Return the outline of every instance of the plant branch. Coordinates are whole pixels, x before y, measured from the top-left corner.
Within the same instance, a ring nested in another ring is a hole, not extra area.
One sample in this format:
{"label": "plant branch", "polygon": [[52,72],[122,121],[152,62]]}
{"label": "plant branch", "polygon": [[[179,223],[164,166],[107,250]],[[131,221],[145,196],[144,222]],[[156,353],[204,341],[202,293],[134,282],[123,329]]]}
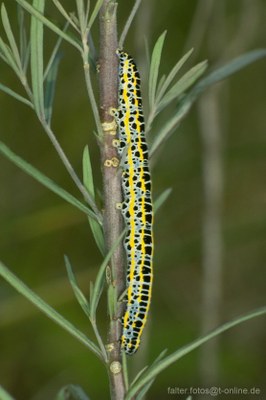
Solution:
{"label": "plant branch", "polygon": [[56,150],[63,164],[74,182],[86,201],[90,206],[94,212],[97,216],[98,221],[101,225],[102,221],[102,218],[100,213],[97,207],[92,198],[84,186],[75,172],[67,157],[50,127],[48,124],[41,120],[40,121],[44,129]]}
{"label": "plant branch", "polygon": [[[117,5],[114,0],[104,0],[100,13],[100,57],[99,64],[100,108],[100,114],[103,130],[103,135],[101,145],[101,155],[105,209],[103,217],[104,232],[107,250],[109,250],[122,232],[123,226],[121,214],[116,205],[122,201],[121,184],[121,177],[118,169],[119,161],[116,148],[112,145],[116,132],[116,126],[109,112],[111,107],[117,107],[118,81],[117,82],[118,70],[118,60],[115,52],[117,47],[116,9]],[[114,293],[114,297],[109,300],[109,310],[112,309],[111,300],[116,305],[111,316],[108,338],[108,355],[111,398],[116,400],[120,400],[124,399],[125,393],[125,385],[122,371],[122,367],[120,347],[120,339],[122,331],[122,327],[119,320],[123,313],[123,305],[117,301],[119,297],[125,289],[125,280],[123,250],[123,245],[119,244],[115,250],[111,259],[111,266],[110,289],[115,289],[108,291]]]}
{"label": "plant branch", "polygon": [[97,129],[98,135],[102,136],[102,127],[100,119],[99,113],[92,86],[90,75],[90,65],[87,58],[84,57],[84,69],[85,79],[87,90],[91,105]]}

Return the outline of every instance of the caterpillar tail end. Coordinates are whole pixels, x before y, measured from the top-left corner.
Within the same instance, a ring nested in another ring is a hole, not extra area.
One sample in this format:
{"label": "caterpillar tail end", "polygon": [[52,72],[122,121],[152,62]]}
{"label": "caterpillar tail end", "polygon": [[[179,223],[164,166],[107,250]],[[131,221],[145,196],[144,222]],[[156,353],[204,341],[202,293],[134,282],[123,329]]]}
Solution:
{"label": "caterpillar tail end", "polygon": [[138,349],[140,344],[140,340],[139,338],[135,339],[130,339],[132,340],[126,339],[127,338],[123,335],[122,334],[121,341],[121,349],[128,355],[132,355],[137,352]]}

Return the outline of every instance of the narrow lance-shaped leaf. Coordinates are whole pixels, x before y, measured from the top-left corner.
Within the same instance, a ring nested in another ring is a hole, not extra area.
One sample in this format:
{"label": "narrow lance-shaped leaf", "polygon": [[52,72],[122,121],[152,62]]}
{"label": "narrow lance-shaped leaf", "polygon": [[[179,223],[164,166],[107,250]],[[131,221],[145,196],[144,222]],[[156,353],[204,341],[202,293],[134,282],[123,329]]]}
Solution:
{"label": "narrow lance-shaped leaf", "polygon": [[89,285],[90,291],[90,295],[89,304],[91,304],[92,300],[93,292],[94,290],[94,286],[92,281],[91,280]]}
{"label": "narrow lance-shaped leaf", "polygon": [[83,1],[77,0],[76,1],[76,5],[78,18],[80,27],[80,30],[83,34],[86,28],[86,19],[85,6]]}
{"label": "narrow lance-shaped leaf", "polygon": [[147,393],[154,382],[155,378],[154,378],[147,383],[142,388],[138,393],[135,399],[137,400],[141,400],[145,397],[146,393]]}
{"label": "narrow lance-shaped leaf", "polygon": [[266,307],[262,307],[252,312],[228,322],[214,330],[208,334],[179,349],[175,352],[164,358],[160,362],[150,366],[136,382],[130,388],[124,400],[128,400],[132,399],[139,390],[152,379],[156,377],[159,373],[184,356],[208,341],[213,338],[217,336],[223,332],[239,324],[249,320],[266,314]]}
{"label": "narrow lance-shaped leaf", "polygon": [[157,86],[157,88],[156,103],[157,103],[159,95],[165,83],[166,77],[166,75],[162,75]]}
{"label": "narrow lance-shaped leaf", "polygon": [[187,98],[183,101],[182,101],[180,106],[178,110],[174,116],[161,128],[160,132],[156,135],[149,152],[150,156],[150,158],[152,158],[156,152],[160,149],[162,144],[170,137],[171,133],[173,133],[179,125],[182,120],[187,114],[190,109],[193,102],[191,98],[185,97]]}
{"label": "narrow lance-shaped leaf", "polygon": [[[164,74],[161,78],[158,85],[154,108],[151,109],[147,120],[146,129],[146,135],[150,131],[152,123],[156,116],[162,109],[164,99],[162,99],[167,89],[175,77],[178,72],[192,53],[193,49],[192,49],[184,55],[173,68],[167,77]],[[178,97],[179,93],[176,92],[177,89],[184,91],[184,88],[182,88],[183,82],[182,84],[182,79],[176,83],[177,87],[172,91],[175,93],[174,97]],[[191,73],[190,71],[187,73]],[[164,107],[167,105],[166,103]]]}
{"label": "narrow lance-shaped leaf", "polygon": [[91,350],[95,354],[102,360],[102,356],[100,351],[96,344],[90,340],[87,336],[77,329],[76,327],[50,306],[46,303],[17,277],[0,261],[0,275],[12,286],[20,293],[38,308],[51,319]]}
{"label": "narrow lance-shaped leaf", "polygon": [[111,321],[114,317],[117,309],[117,287],[110,282],[108,286],[107,295],[108,310],[108,314]]}
{"label": "narrow lance-shaped leaf", "polygon": [[87,145],[86,145],[83,152],[83,181],[86,188],[91,197],[95,200],[95,193],[93,176],[91,163],[90,158],[89,149]]}
{"label": "narrow lance-shaped leaf", "polygon": [[[31,67],[32,87],[33,99],[36,112],[40,119],[43,120],[45,119],[44,101],[43,78],[43,23],[33,15],[31,17],[31,33],[30,37],[31,49]],[[43,15],[45,4],[44,0],[33,0],[33,7],[37,10]]]}
{"label": "narrow lance-shaped leaf", "polygon": [[116,248],[119,244],[125,234],[126,229],[124,229],[107,254],[104,260],[99,269],[94,285],[93,289],[93,293],[91,297],[90,308],[91,315],[91,319],[94,320],[96,319],[96,311],[100,298],[103,288],[105,280],[105,276],[106,268]]}
{"label": "narrow lance-shaped leaf", "polygon": [[88,23],[87,29],[89,32],[99,12],[104,0],[98,0],[96,3],[91,15]]}
{"label": "narrow lance-shaped leaf", "polygon": [[88,302],[85,296],[79,287],[76,279],[70,262],[67,256],[64,257],[64,258],[67,271],[69,280],[76,298],[78,301],[85,314],[89,317],[90,315],[90,307]]}
{"label": "narrow lance-shaped leaf", "polygon": [[185,75],[181,78],[176,83],[165,95],[162,99],[158,106],[158,110],[157,111],[159,112],[168,105],[172,101],[177,98],[186,91],[189,87],[193,85],[198,78],[204,73],[207,67],[207,61],[203,61],[190,69]]}
{"label": "narrow lance-shaped leaf", "polygon": [[[151,381],[150,381],[141,389],[136,398],[136,400],[141,400],[145,395],[153,383],[155,379],[154,377]],[[167,351],[167,349],[164,349],[154,361],[151,365],[155,365],[160,362],[160,361],[165,355]],[[145,370],[147,370],[148,366],[145,366],[136,376],[133,380],[131,384],[132,387],[136,381],[141,377]]]}
{"label": "narrow lance-shaped leaf", "polygon": [[[45,96],[44,100],[45,110],[45,115],[48,125],[52,124],[51,123],[52,113],[52,109],[54,98],[55,92],[55,88],[57,76],[59,64],[61,58],[59,54],[59,49],[63,39],[59,36],[57,40],[49,60],[44,73],[43,79],[45,83]],[[69,25],[67,21],[64,28],[64,33]]]}
{"label": "narrow lance-shaped leaf", "polygon": [[266,57],[266,49],[258,49],[246,53],[234,59],[223,66],[218,68],[212,72],[207,76],[199,81],[195,86],[192,91],[190,95],[191,97],[195,98],[207,88],[212,85],[220,81],[225,79],[239,71],[258,60]]}
{"label": "narrow lance-shaped leaf", "polygon": [[158,39],[154,47],[151,60],[149,78],[149,100],[150,108],[152,109],[154,105],[155,100],[155,96],[157,85],[158,76],[160,63],[161,61],[161,55],[164,42],[166,34],[165,30],[163,33]]}
{"label": "narrow lance-shaped leaf", "polygon": [[0,57],[4,62],[8,64],[8,61],[5,56],[1,47],[0,45]]}
{"label": "narrow lance-shaped leaf", "polygon": [[17,45],[13,34],[8,16],[4,3],[2,3],[1,8],[1,15],[3,24],[9,43],[11,50],[13,54],[14,59],[19,69],[21,68],[21,62],[19,53]]}
{"label": "narrow lance-shaped leaf", "polygon": [[127,357],[125,352],[122,352],[122,368],[123,374],[125,385],[126,391],[127,391],[129,386],[128,377],[129,377],[128,370]]}
{"label": "narrow lance-shaped leaf", "polygon": [[[95,202],[95,193],[92,169],[90,158],[89,149],[87,145],[84,149],[83,156],[83,179],[84,185],[87,190]],[[102,228],[97,221],[88,217],[89,223],[96,243],[102,255],[106,254],[105,253],[105,245]]]}
{"label": "narrow lance-shaped leaf", "polygon": [[172,191],[172,188],[168,188],[162,192],[156,199],[154,202],[154,213],[156,214],[159,209],[166,201],[170,195]]}
{"label": "narrow lance-shaped leaf", "polygon": [[3,388],[0,384],[0,399],[3,400],[16,400]]}
{"label": "narrow lance-shaped leaf", "polygon": [[53,104],[55,92],[55,88],[58,70],[60,60],[60,56],[58,53],[54,58],[52,63],[49,69],[46,79],[45,90],[44,105],[45,119],[47,122],[50,127],[52,116]]}
{"label": "narrow lance-shaped leaf", "polygon": [[69,193],[63,189],[55,183],[49,178],[43,174],[34,167],[25,161],[9,149],[5,144],[0,141],[0,153],[2,154],[21,169],[29,175],[62,198],[69,203],[73,205],[91,217],[97,219],[97,216],[91,210]]}
{"label": "narrow lance-shaped leaf", "polygon": [[[44,82],[48,74],[54,63],[55,59],[59,57],[59,49],[61,45],[63,38],[59,36],[56,42],[50,57],[44,72]],[[69,25],[69,24],[67,21],[64,27],[64,32],[66,31]]]}
{"label": "narrow lance-shaped leaf", "polygon": [[54,24],[48,19],[45,17],[37,10],[33,7],[25,0],[17,0],[15,1],[19,4],[27,11],[32,15],[33,15],[41,21],[41,22],[58,35],[60,36],[76,48],[82,53],[82,49],[80,45],[77,40],[72,39],[71,37],[61,30]]}
{"label": "narrow lance-shaped leaf", "polygon": [[129,30],[133,20],[137,12],[142,0],[135,0],[135,2],[128,16],[128,18],[123,28],[121,35],[119,39],[119,48],[122,49],[124,44],[125,39]]}
{"label": "narrow lance-shaped leaf", "polygon": [[0,55],[3,60],[11,67],[18,77],[20,76],[20,71],[14,59],[14,57],[10,48],[2,39],[0,36]]}
{"label": "narrow lance-shaped leaf", "polygon": [[176,129],[187,114],[195,100],[199,97],[202,92],[212,85],[220,81],[225,79],[240,70],[246,67],[252,63],[266,57],[266,49],[259,49],[247,53],[235,59],[223,66],[214,71],[198,82],[182,100],[179,105],[176,114],[169,120],[165,126],[163,126],[159,134],[155,138],[150,150],[150,157],[152,157],[161,146],[170,136]]}
{"label": "narrow lance-shaped leaf", "polygon": [[89,14],[90,10],[90,0],[88,0],[87,3],[86,12],[85,17],[86,15],[86,21],[88,21]]}
{"label": "narrow lance-shaped leaf", "polygon": [[158,86],[158,92],[156,98],[156,102],[159,103],[159,102],[172,82],[175,78],[177,74],[193,52],[193,49],[191,49],[180,59],[167,76],[160,88]]}
{"label": "narrow lance-shaped leaf", "polygon": [[11,89],[4,85],[0,83],[0,90],[1,90],[7,94],[13,97],[17,100],[23,103],[32,108],[33,108],[33,104],[27,99],[17,93]]}
{"label": "narrow lance-shaped leaf", "polygon": [[89,398],[85,393],[81,387],[77,385],[73,385],[71,384],[64,387],[63,387],[57,395],[55,400],[89,400]]}
{"label": "narrow lance-shaped leaf", "polygon": [[23,71],[25,73],[27,69],[29,58],[29,47],[27,41],[26,31],[25,26],[25,13],[22,7],[18,5],[17,6],[17,15],[19,30],[19,50],[21,58],[21,62]]}
{"label": "narrow lance-shaped leaf", "polygon": [[52,0],[54,4],[62,15],[63,15],[66,20],[75,30],[79,32],[79,29],[71,17],[66,11],[63,7],[59,0]]}

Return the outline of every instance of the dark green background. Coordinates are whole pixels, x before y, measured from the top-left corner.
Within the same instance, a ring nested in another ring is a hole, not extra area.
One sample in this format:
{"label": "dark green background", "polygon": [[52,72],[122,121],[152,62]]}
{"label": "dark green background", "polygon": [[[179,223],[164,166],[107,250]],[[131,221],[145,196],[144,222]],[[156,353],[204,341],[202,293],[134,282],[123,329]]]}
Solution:
{"label": "dark green background", "polygon": [[[266,92],[265,59],[248,67],[222,84],[219,93],[220,115],[223,132],[224,193],[222,222],[223,230],[223,294],[220,321],[225,321],[265,304],[266,222]],[[147,331],[148,349],[144,351],[144,345],[137,356],[129,360],[133,375],[145,364],[152,361],[165,347],[170,352],[199,337],[201,327],[202,241],[203,187],[202,182],[202,143],[199,126],[199,111],[197,104],[162,150],[153,172],[153,184],[155,197],[168,187],[173,187],[172,195],[156,217],[155,228],[155,244],[154,288],[150,321]],[[90,280],[94,280],[101,257],[95,245],[85,216],[34,181],[1,156],[0,161],[0,258],[13,271],[48,302],[92,337],[90,325],[77,304],[66,278],[63,255],[67,254],[75,267],[80,285],[87,295]],[[93,399],[107,399],[109,395],[106,371],[90,352],[35,309],[1,279],[0,286],[0,382],[18,400],[32,399],[36,400],[53,399],[60,387],[70,383],[80,384]],[[54,131],[77,172],[81,175],[81,159],[84,146],[89,143],[97,188],[101,189],[99,153],[93,133],[95,128],[85,88],[82,63],[77,51],[64,42],[58,80],[53,121]],[[207,58],[211,68],[249,50],[265,47],[265,25],[266,5],[264,0],[221,0],[216,2],[210,18],[203,22],[205,31],[201,42],[196,31],[189,44],[195,48],[196,54],[192,65]],[[144,0],[124,46],[135,58],[140,67],[143,78],[143,96],[147,98],[145,45],[143,35],[146,35],[150,51],[159,35],[167,28],[167,34],[160,73],[167,73],[173,65],[187,50],[186,45],[198,3],[211,3],[204,0],[168,0],[164,2],[156,0]],[[219,375],[212,384],[222,387],[258,387],[265,394],[260,396],[233,397],[249,399],[266,397],[265,374],[266,364],[265,317],[243,324],[219,337]],[[75,195],[79,196],[32,111],[1,92],[0,97],[0,138],[17,153]],[[159,376],[149,394],[148,399],[186,398],[167,395],[167,387],[203,387],[199,366],[200,352],[195,351],[172,366]],[[7,66],[0,63],[0,81],[21,92],[17,80]],[[118,2],[119,32],[121,30],[134,1],[128,0]],[[106,303],[104,297],[99,310],[99,322],[102,333],[106,334]],[[16,30],[15,2],[9,0],[5,2]],[[48,1],[47,15],[55,21],[63,21]],[[46,30],[47,52],[51,49],[55,36]],[[169,116],[167,110],[154,125],[156,131]],[[75,1],[65,1],[66,8],[72,12],[75,7]],[[96,23],[94,30],[96,45],[98,36]],[[93,75],[96,90],[97,77]]]}

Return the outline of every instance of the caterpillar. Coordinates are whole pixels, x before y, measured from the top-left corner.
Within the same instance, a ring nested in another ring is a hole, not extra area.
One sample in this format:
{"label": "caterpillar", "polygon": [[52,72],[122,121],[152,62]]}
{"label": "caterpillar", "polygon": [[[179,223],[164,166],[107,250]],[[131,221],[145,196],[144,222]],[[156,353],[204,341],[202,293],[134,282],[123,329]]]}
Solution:
{"label": "caterpillar", "polygon": [[122,187],[123,195],[122,212],[126,228],[126,233],[124,244],[127,257],[127,270],[126,283],[127,287],[126,302],[126,310],[122,320],[123,328],[121,340],[121,346],[127,355],[135,353],[139,346],[141,337],[147,318],[147,314],[150,306],[153,275],[152,268],[153,246],[153,212],[151,192],[151,181],[149,169],[148,152],[145,135],[145,127],[140,86],[140,76],[133,58],[123,50],[117,50],[119,61],[119,78],[118,109],[112,111],[118,127],[118,136],[119,140],[118,153],[121,159],[122,175]]}

